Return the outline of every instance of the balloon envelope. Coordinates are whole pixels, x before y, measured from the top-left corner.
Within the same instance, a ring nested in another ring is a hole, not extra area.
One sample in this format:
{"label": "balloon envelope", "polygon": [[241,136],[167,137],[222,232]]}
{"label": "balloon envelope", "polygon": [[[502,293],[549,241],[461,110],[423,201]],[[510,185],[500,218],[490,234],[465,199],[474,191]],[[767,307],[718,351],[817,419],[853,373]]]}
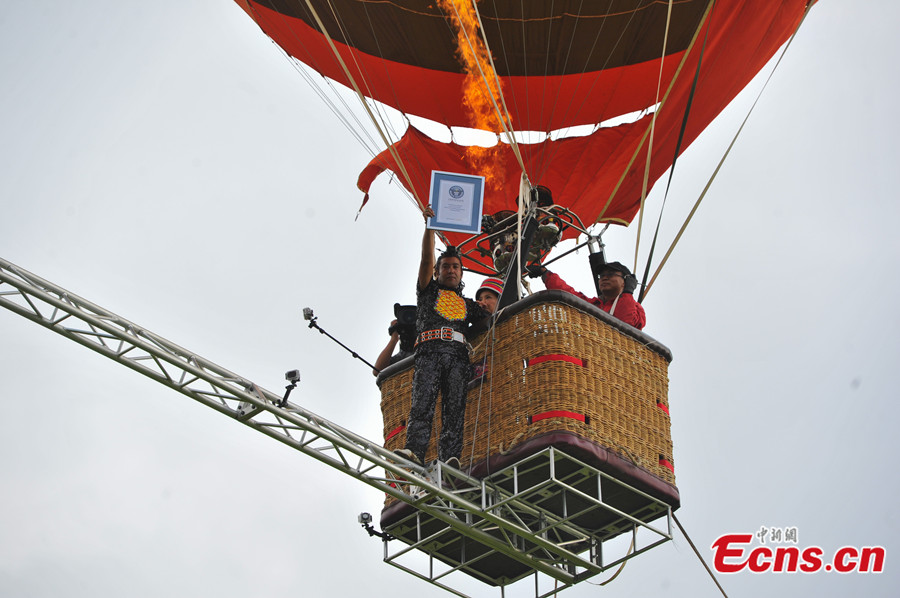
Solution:
{"label": "balloon envelope", "polygon": [[[648,179],[651,186],[686,148],[756,74],[795,31],[807,10],[807,0],[760,1],[756,0],[683,0],[670,4],[652,0],[613,0],[609,2],[497,0],[477,3],[484,34],[501,87],[511,126],[518,131],[547,131],[600,122],[645,109],[648,113],[629,124],[598,128],[590,135],[519,145],[522,165],[508,145],[500,144],[489,154],[490,170],[486,184],[485,213],[513,208],[523,164],[532,183],[550,187],[556,201],[577,213],[587,225],[596,221],[631,222],[639,208],[647,157],[652,111],[656,110]],[[266,0],[236,0],[261,28],[290,54],[322,74],[401,111],[452,126],[473,126],[464,101],[465,69],[458,57],[458,43],[451,16],[434,3],[406,0],[374,3],[356,0],[317,0],[289,3]],[[381,170],[397,172],[399,181],[426,203],[431,170],[483,174],[462,145],[436,142],[411,126],[397,143],[371,161],[357,181],[364,192]]]}

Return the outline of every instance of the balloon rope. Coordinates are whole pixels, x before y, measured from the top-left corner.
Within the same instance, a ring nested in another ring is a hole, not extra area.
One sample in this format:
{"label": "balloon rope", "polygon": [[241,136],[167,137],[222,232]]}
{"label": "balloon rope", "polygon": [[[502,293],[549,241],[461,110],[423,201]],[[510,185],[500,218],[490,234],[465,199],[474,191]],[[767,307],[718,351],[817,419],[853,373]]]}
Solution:
{"label": "balloon rope", "polygon": [[[481,365],[482,369],[480,377],[478,398],[474,423],[468,469],[467,473],[471,473],[472,466],[475,461],[475,439],[477,435],[480,415],[481,402],[484,391],[485,376],[493,373],[494,355],[497,317],[494,315],[481,343],[471,350],[474,355],[484,344],[485,350]],[[492,375],[489,379],[487,402],[487,443],[485,458],[488,476],[490,473],[491,433],[492,402],[493,394],[493,378]],[[488,365],[488,355],[490,355],[490,365]]]}
{"label": "balloon rope", "polygon": [[[576,102],[576,98],[581,95],[585,98],[590,97],[602,78],[602,73],[608,65],[616,49],[612,48],[600,68],[590,72],[587,59],[581,70],[575,92],[568,93],[561,119],[553,118],[553,122],[563,123],[568,122],[578,122],[583,109],[588,105],[595,106],[587,100]],[[531,172],[534,181],[540,181],[549,169],[550,165],[559,153],[560,148],[551,146],[541,151],[541,155],[536,157],[540,161],[531,166],[538,169],[537,173]],[[561,88],[557,88],[552,100],[550,100],[550,112],[557,113],[561,104],[563,94]],[[588,57],[594,56],[594,52],[600,39],[604,37],[604,26],[597,27],[595,37],[586,55]],[[575,36],[572,36],[565,55],[564,70],[569,64],[569,59],[575,44]],[[561,139],[567,136],[576,125],[569,125],[557,130],[556,138]],[[630,16],[625,28],[629,27],[640,9],[636,7],[628,12]],[[627,227],[629,221],[611,218],[608,222],[614,221]],[[545,60],[543,77],[548,76],[549,60]],[[601,127],[601,123],[594,123],[591,133],[597,132]],[[545,141],[552,140],[554,131],[547,131]],[[582,95],[582,81],[591,82]],[[587,45],[582,43],[577,50],[581,52]],[[581,18],[580,12],[583,3],[575,17]],[[541,103],[543,113],[546,97]],[[610,105],[611,97],[606,105]],[[552,129],[552,123],[547,127]]]}
{"label": "balloon rope", "polygon": [[[655,110],[652,117],[651,121],[648,146],[642,188],[639,211],[638,224],[634,258],[633,271],[637,273],[637,262],[640,242],[645,201],[647,193],[654,136],[658,110]],[[657,87],[654,105],[658,104],[662,83],[664,64],[666,55],[668,35],[670,29],[673,0],[669,0],[668,5],[666,25],[664,36]]]}
{"label": "balloon rope", "polygon": [[365,97],[336,47],[324,24],[312,4],[311,0],[306,0],[306,4],[317,23],[320,30],[325,37],[333,53],[353,88],[388,150],[394,159],[414,196],[420,208],[424,211],[424,204],[416,192],[410,176],[399,154],[387,137],[365,99]]}
{"label": "balloon rope", "polygon": [[615,580],[622,571],[628,562],[627,557],[634,552],[635,544],[635,538],[633,536],[626,554],[626,560],[623,560],[615,572],[609,578],[602,582],[595,582],[587,581],[588,584],[600,587],[604,586]]}
{"label": "balloon rope", "polygon": [[[657,107],[656,113],[662,110],[696,42],[699,37],[699,34],[710,13],[712,3],[710,1],[689,44],[683,54],[682,59],[677,68],[661,101]],[[648,138],[650,131],[649,125],[636,149],[621,175],[609,198],[595,221],[600,222],[613,200],[630,169],[640,153],[644,143]]]}
{"label": "balloon rope", "polygon": [[[352,38],[348,31],[344,28],[344,21],[341,15],[335,6],[332,0],[326,0],[327,6],[343,38],[349,42],[348,45],[352,47]],[[400,135],[397,134],[389,120],[383,111],[383,104],[376,102],[373,106],[380,122],[382,126],[392,134],[394,138],[399,139]],[[362,75],[362,82],[369,97],[373,97],[374,95],[365,76],[364,71],[358,60],[355,52],[350,52],[349,55],[352,61],[356,71]],[[371,29],[371,19],[369,19],[369,24]],[[386,137],[382,133],[382,138]],[[370,112],[370,118],[373,113]],[[328,34],[323,31],[326,36]],[[391,88],[393,92],[393,84]]]}
{"label": "balloon rope", "polygon": [[686,531],[674,513],[672,513],[672,517],[680,530],[698,558],[722,594],[726,598],[727,598],[727,595],[719,582],[688,535]]}
{"label": "balloon rope", "polygon": [[[320,98],[347,130],[373,158],[382,150],[382,144],[376,142],[369,129],[364,126],[357,113],[351,109],[343,94],[337,91],[332,80],[317,73],[323,83],[317,83],[300,61],[288,54],[281,45],[273,41],[273,44],[296,72],[301,76],[316,95]],[[253,4],[248,3],[245,7],[254,21],[258,24],[265,35],[269,37],[262,23],[266,20],[265,15],[256,10]],[[399,189],[415,206],[418,202],[416,197],[402,184]],[[300,48],[306,48],[304,40],[291,28],[290,33],[293,40]],[[385,114],[379,114],[383,124],[395,137],[399,138]],[[340,24],[341,20],[333,5],[329,4],[336,21]],[[362,73],[362,69],[356,60],[356,56],[352,55],[357,70]],[[342,28],[342,33],[347,37],[347,33]],[[401,112],[406,119],[409,126],[409,119]],[[377,109],[380,104],[375,104]]]}
{"label": "balloon rope", "polygon": [[[387,76],[385,80],[393,97],[394,103],[404,120],[407,132],[412,125],[407,113],[400,108],[403,104],[395,86],[393,78]],[[385,112],[384,102],[372,100],[373,105],[379,110],[379,115],[386,127],[393,133],[395,138],[399,139],[402,135],[395,132],[391,124],[391,120]],[[378,56],[383,60],[389,60],[384,54],[378,38],[378,31],[372,20],[372,16],[367,10],[366,15],[372,38],[377,43]],[[349,41],[351,37],[343,26],[343,21],[332,0],[327,0],[335,21],[339,23],[341,32],[345,39]],[[418,154],[414,152],[406,155],[407,164],[412,163],[420,173],[430,170],[422,162]],[[416,201],[412,194],[404,185],[400,185],[399,190],[406,195],[415,205]],[[352,56],[356,68],[360,73],[364,73],[363,69],[358,63],[355,52]],[[443,235],[439,235],[446,246],[450,244]],[[452,129],[448,126],[452,140],[453,136]],[[368,83],[364,76],[363,81]],[[370,97],[374,96],[370,92]],[[348,45],[353,46],[350,42]]]}
{"label": "balloon rope", "polygon": [[[517,228],[516,237],[517,249],[516,253],[517,267],[517,273],[515,277],[516,287],[516,298],[521,298],[521,284],[522,278],[521,273],[523,272],[522,224],[524,211],[531,206],[532,196],[532,188],[525,172],[523,171],[520,178],[520,184],[518,196],[517,215]],[[508,277],[504,284],[511,282]]]}
{"label": "balloon rope", "polygon": [[[669,174],[665,191],[660,207],[656,226],[641,281],[641,290],[638,300],[639,304],[643,301],[646,289],[643,284],[646,283],[653,257],[655,253],[665,207],[676,167],[677,160],[680,153],[688,121],[698,84],[711,25],[712,16],[710,16],[704,37],[704,41],[699,52],[695,74],[686,103],[684,113],[673,156],[669,170]],[[715,0],[711,0],[714,5]]]}
{"label": "balloon rope", "polygon": [[813,3],[809,3],[805,11],[779,57],[744,119],[701,193],[659,265],[644,289],[643,298],[645,298],[657,277],[666,263],[701,203],[744,127],[770,81],[794,39],[797,32],[808,14]]}
{"label": "balloon rope", "polygon": [[[363,128],[359,119],[350,109],[343,97],[336,92],[330,80],[319,74],[324,84],[320,85],[316,83],[312,75],[301,65],[301,61],[292,57],[282,46],[273,40],[273,45],[287,61],[297,74],[301,76],[312,90],[325,104],[350,133],[373,158],[381,150],[367,130]],[[244,7],[266,36],[271,39],[262,24],[265,20],[268,25],[272,26],[256,8],[252,3],[246,3]],[[294,42],[305,49],[306,45],[292,28],[290,32]],[[331,99],[326,92],[326,86],[343,107],[344,113],[339,108],[337,102]],[[355,122],[356,128],[351,124],[350,119]]]}

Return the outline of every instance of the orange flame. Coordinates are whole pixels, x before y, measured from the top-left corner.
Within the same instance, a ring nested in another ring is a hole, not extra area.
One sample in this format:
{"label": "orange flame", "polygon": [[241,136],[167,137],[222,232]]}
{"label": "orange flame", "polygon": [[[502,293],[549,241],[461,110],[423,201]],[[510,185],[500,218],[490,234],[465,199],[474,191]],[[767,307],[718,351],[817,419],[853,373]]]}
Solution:
{"label": "orange flame", "polygon": [[[457,38],[457,56],[466,74],[463,86],[463,104],[469,114],[471,127],[498,133],[503,131],[502,123],[495,107],[501,105],[498,80],[492,67],[489,54],[479,30],[478,18],[470,0],[437,0],[438,5],[449,17]],[[466,148],[466,161],[473,172],[484,176],[487,189],[500,190],[503,183],[502,176],[504,171],[502,144],[491,147],[471,146]]]}

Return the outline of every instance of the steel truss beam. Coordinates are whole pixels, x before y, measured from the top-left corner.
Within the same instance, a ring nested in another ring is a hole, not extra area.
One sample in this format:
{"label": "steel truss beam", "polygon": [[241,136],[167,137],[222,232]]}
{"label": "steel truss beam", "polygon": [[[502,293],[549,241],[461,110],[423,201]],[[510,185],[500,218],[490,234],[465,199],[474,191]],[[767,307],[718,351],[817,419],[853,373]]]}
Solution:
{"label": "steel truss beam", "polygon": [[[471,478],[461,472],[440,466],[424,468],[405,460],[380,446],[291,402],[281,407],[282,398],[258,385],[5,260],[0,257],[0,305],[183,394],[207,406],[412,506],[424,517],[441,525],[445,533],[471,539],[492,552],[525,565],[536,576],[543,575],[566,587],[597,574],[607,568],[593,549],[588,556],[580,556],[569,549],[572,544],[582,549],[593,542],[591,535],[572,523],[567,515],[561,516],[532,502],[534,497],[504,483],[489,483]],[[635,526],[646,524],[626,513]],[[412,547],[427,549],[424,542],[416,541]],[[388,558],[386,545],[385,559],[397,566],[394,557]],[[669,540],[672,534],[655,530]],[[434,579],[409,571],[434,583]],[[455,594],[460,592],[438,583]]]}

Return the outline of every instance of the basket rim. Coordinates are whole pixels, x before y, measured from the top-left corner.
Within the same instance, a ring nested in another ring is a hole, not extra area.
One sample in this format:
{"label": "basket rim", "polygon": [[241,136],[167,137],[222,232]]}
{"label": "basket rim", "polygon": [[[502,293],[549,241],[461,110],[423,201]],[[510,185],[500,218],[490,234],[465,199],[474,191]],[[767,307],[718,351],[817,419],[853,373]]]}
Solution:
{"label": "basket rim", "polygon": [[[671,350],[659,341],[644,332],[625,323],[590,303],[568,292],[560,290],[542,290],[522,299],[500,311],[496,316],[498,324],[525,310],[542,303],[562,303],[594,317],[623,334],[632,338],[670,363],[674,360]],[[379,387],[384,380],[412,366],[414,362],[414,356],[410,356],[390,365],[382,370],[376,378],[376,382]],[[470,339],[487,330],[488,325],[486,321],[472,326],[467,335]]]}

